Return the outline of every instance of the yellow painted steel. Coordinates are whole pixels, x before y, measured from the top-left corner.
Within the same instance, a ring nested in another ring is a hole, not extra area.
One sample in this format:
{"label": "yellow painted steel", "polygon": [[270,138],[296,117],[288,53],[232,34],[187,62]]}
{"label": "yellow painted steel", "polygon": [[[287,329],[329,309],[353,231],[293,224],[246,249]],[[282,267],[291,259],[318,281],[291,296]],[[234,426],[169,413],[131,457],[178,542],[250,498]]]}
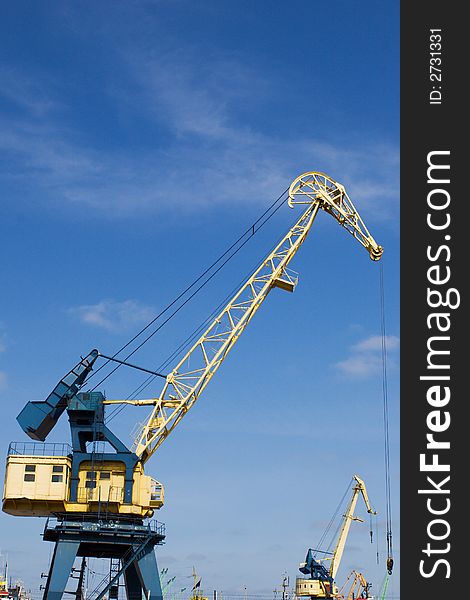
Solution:
{"label": "yellow painted steel", "polygon": [[69,491],[69,480],[71,469],[71,458],[64,456],[15,455],[7,456],[7,460],[3,498],[3,510],[10,514],[24,516],[48,516],[57,511],[65,511],[65,505],[68,499]]}
{"label": "yellow painted steel", "polygon": [[[137,435],[134,446],[136,453],[144,463],[148,460],[194,404],[270,291],[274,286],[293,291],[298,280],[289,273],[287,267],[306,238],[319,209],[329,213],[366,248],[373,260],[379,260],[383,251],[370,234],[342,186],[321,172],[307,172],[293,181],[289,190],[289,205],[306,204],[307,208],[297,222],[251,276],[167,377],[160,397],[144,402],[155,405],[150,416]],[[134,404],[142,404],[141,400]]]}
{"label": "yellow painted steel", "polygon": [[[332,557],[323,559],[324,561],[331,560],[328,572],[333,581],[332,589],[330,589],[328,582],[317,579],[296,578],[296,596],[301,597],[308,597],[313,599],[332,598],[330,597],[341,598],[338,588],[334,580],[336,576],[343,554],[352,521],[364,522],[358,517],[353,514],[360,494],[362,495],[368,514],[377,514],[372,508],[368,496],[366,487],[364,481],[355,474],[352,479],[356,482],[352,488],[353,493],[343,518],[342,524]],[[362,575],[358,574],[358,581],[366,583]],[[356,585],[357,579],[353,584]],[[301,566],[306,565],[303,562]]]}
{"label": "yellow painted steel", "polygon": [[336,219],[340,225],[346,229],[369,253],[371,259],[375,261],[380,260],[383,253],[383,248],[377,244],[369,232],[342,184],[336,182],[324,173],[314,171],[302,174],[293,181],[289,190],[289,206],[293,207],[298,204],[310,204],[314,202],[320,202],[320,207]]}
{"label": "yellow painted steel", "polygon": [[[303,204],[307,207],[296,223],[250,277],[166,378],[162,392],[158,397],[144,400],[106,400],[104,404],[127,403],[153,407],[144,425],[140,427],[133,448],[140,460],[134,470],[132,503],[123,503],[124,467],[122,463],[95,463],[92,468],[84,462],[80,467],[77,503],[69,501],[71,461],[69,457],[12,455],[8,457],[4,487],[3,510],[9,514],[47,516],[59,512],[76,513],[97,512],[102,503],[109,513],[147,517],[163,505],[164,493],[162,484],[144,474],[143,466],[195,403],[273,287],[292,292],[297,284],[298,277],[287,267],[304,241],[320,209],[330,214],[366,248],[373,260],[379,260],[383,250],[371,236],[346,193],[343,186],[322,173],[313,171],[302,175],[292,182],[289,191],[289,206]],[[96,485],[87,473],[95,472]],[[53,471],[62,465],[64,472]],[[32,472],[33,464],[37,470]]]}
{"label": "yellow painted steel", "polygon": [[152,516],[154,510],[160,508],[164,501],[164,492],[162,484],[145,474],[141,463],[137,464],[133,474],[133,491],[132,504],[124,504],[125,465],[120,461],[101,463],[83,462],[80,466],[77,502],[69,502],[71,458],[59,456],[43,456],[9,455],[7,461],[3,499],[3,510],[9,514],[21,516],[49,516],[55,513],[73,513],[98,512],[105,507],[108,513],[144,517]]}
{"label": "yellow painted steel", "polygon": [[[332,593],[335,593],[335,589],[331,590],[328,582],[317,579],[307,579],[299,577],[296,580],[295,593],[296,597],[305,598],[305,597],[314,598],[330,598]],[[332,588],[335,588],[334,583]]]}
{"label": "yellow painted steel", "polygon": [[[370,587],[363,574],[355,570],[352,570],[342,587],[338,592],[336,598],[339,600],[354,600],[358,599],[373,600],[369,593],[369,589]],[[350,586],[347,591],[346,587],[351,580]]]}

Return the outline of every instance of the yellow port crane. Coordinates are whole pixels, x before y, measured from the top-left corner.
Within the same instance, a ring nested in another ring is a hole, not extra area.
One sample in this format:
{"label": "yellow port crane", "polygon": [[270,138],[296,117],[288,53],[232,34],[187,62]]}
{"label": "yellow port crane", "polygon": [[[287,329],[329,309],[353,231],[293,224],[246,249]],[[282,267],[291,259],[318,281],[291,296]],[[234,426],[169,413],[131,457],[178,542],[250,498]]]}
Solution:
{"label": "yellow port crane", "polygon": [[[292,292],[297,284],[297,277],[289,272],[287,267],[306,238],[319,209],[328,212],[366,248],[373,260],[379,260],[383,251],[369,233],[342,185],[335,182],[322,173],[314,172],[301,175],[291,185],[289,191],[289,206],[307,205],[307,209],[278,245],[266,258],[167,377],[162,391],[158,398],[142,401],[123,401],[133,404],[150,404],[154,406],[152,413],[137,436],[135,442],[136,453],[144,464],[194,404],[272,288],[276,287]],[[112,400],[104,403],[120,403]]]}
{"label": "yellow port crane", "polygon": [[[165,379],[161,394],[148,399],[128,400],[107,399],[100,391],[81,391],[100,356],[130,366],[135,366],[93,350],[63,377],[44,401],[28,402],[17,418],[22,428],[35,443],[12,443],[8,452],[2,509],[9,514],[23,516],[44,516],[56,519],[46,524],[43,539],[56,542],[53,561],[44,594],[44,600],[58,600],[63,596],[65,573],[69,572],[75,556],[106,556],[119,559],[121,565],[103,586],[90,595],[95,600],[101,600],[124,573],[129,597],[142,591],[152,600],[162,598],[155,557],[149,550],[164,539],[164,532],[158,523],[152,528],[144,523],[164,502],[163,484],[144,473],[145,464],[195,403],[271,290],[277,288],[293,292],[299,279],[287,268],[307,236],[319,211],[327,212],[366,249],[373,261],[380,260],[383,250],[370,234],[342,185],[321,172],[311,171],[298,176],[289,187],[288,202],[290,207],[305,206],[301,216],[217,316],[169,374],[148,372]],[[130,450],[110,429],[105,421],[105,406],[124,403],[152,407]],[[42,444],[65,410],[69,418],[72,445]],[[113,451],[89,451],[96,442],[105,442]]]}
{"label": "yellow port crane", "polygon": [[[99,504],[106,504],[108,512],[146,518],[163,505],[163,485],[144,474],[143,466],[195,403],[271,290],[276,287],[292,292],[297,284],[297,278],[287,267],[304,241],[320,209],[332,215],[368,252],[373,261],[380,260],[383,251],[368,231],[343,186],[321,172],[308,172],[296,178],[289,188],[288,206],[306,205],[306,209],[295,224],[217,316],[171,372],[166,377],[162,392],[154,398],[141,400],[107,400],[100,392],[77,393],[100,354],[95,349],[63,378],[45,402],[29,402],[17,419],[31,438],[43,441],[63,411],[67,409],[71,426],[80,420],[81,425],[72,430],[72,437],[81,438],[73,446],[73,453],[50,455],[42,444],[38,453],[28,453],[33,444],[13,445],[8,456],[2,509],[10,514],[44,516],[58,513],[95,513]],[[104,425],[104,405],[126,403],[153,407],[150,415],[137,435],[131,454],[135,455],[131,470],[122,458],[127,449]],[[109,441],[116,451],[115,460],[111,454],[104,460],[94,460],[83,451],[84,442],[98,439]],[[90,431],[84,431],[83,416],[92,415]],[[80,464],[73,464],[81,451]]]}
{"label": "yellow port crane", "polygon": [[[353,521],[363,522],[362,518],[356,517],[354,513],[359,496],[362,495],[368,514],[377,514],[371,507],[364,481],[355,474],[353,480],[352,496],[345,512],[336,544],[332,555],[322,560],[317,560],[315,556],[316,551],[311,549],[308,550],[305,562],[301,563],[299,569],[302,573],[310,576],[306,578],[297,577],[296,582],[296,596],[300,598],[321,599],[337,598],[339,594],[335,579],[344,551],[347,538]],[[323,563],[327,559],[330,563],[328,570]]]}
{"label": "yellow port crane", "polygon": [[[352,570],[342,587],[339,591],[337,597],[338,600],[372,600],[370,593],[371,584],[366,580],[363,574],[355,570]],[[350,581],[349,590],[347,587]]]}

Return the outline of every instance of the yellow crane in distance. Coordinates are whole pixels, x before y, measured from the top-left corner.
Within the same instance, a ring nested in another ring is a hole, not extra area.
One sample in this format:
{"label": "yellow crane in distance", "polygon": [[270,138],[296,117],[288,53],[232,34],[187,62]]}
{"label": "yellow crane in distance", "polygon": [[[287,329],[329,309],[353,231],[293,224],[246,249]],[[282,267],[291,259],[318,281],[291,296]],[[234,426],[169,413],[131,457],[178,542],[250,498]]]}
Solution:
{"label": "yellow crane in distance", "polygon": [[[338,600],[371,600],[373,596],[370,596],[370,583],[366,581],[364,575],[356,570],[352,570],[342,587],[339,591],[337,597]],[[346,588],[352,577],[352,581],[347,591]]]}
{"label": "yellow crane in distance", "polygon": [[370,504],[365,484],[363,480],[356,475],[352,477],[356,482],[353,488],[353,494],[347,510],[343,517],[343,522],[337,543],[333,555],[329,571],[331,576],[335,579],[344,550],[345,545],[352,521],[364,522],[358,516],[354,516],[354,511],[360,494],[362,496],[368,513],[374,515],[378,514],[372,508]]}
{"label": "yellow crane in distance", "polygon": [[[368,514],[376,515],[370,504],[364,481],[359,476],[353,475],[354,482],[352,495],[343,519],[338,538],[332,556],[318,561],[315,557],[315,551],[311,549],[308,550],[305,562],[301,563],[299,569],[302,573],[310,575],[309,579],[298,577],[296,581],[296,596],[302,598],[321,599],[337,598],[339,593],[335,580],[336,576],[344,551],[347,538],[353,521],[363,522],[362,518],[356,517],[354,513],[359,496],[362,495]],[[324,566],[324,561],[331,561],[328,569]]]}

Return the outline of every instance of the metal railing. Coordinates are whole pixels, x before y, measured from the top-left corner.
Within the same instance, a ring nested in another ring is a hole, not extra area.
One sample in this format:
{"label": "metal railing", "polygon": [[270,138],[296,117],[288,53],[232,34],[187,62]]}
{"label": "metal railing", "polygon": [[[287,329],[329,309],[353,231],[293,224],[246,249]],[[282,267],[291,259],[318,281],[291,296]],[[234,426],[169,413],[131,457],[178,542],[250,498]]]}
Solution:
{"label": "metal railing", "polygon": [[113,530],[130,530],[138,533],[141,532],[150,534],[157,534],[165,538],[165,524],[156,520],[151,520],[144,522],[139,519],[132,520],[128,518],[120,518],[116,515],[105,515],[76,514],[72,516],[65,516],[49,517],[46,522],[44,531],[53,529],[64,531],[86,531],[101,532]]}
{"label": "metal railing", "polygon": [[163,502],[164,493],[164,489],[162,484],[153,479],[152,480],[151,487],[150,500],[153,502]]}
{"label": "metal railing", "polygon": [[64,457],[72,454],[72,447],[66,443],[52,443],[30,442],[11,442],[8,451],[8,455],[37,456],[59,456]]}
{"label": "metal railing", "polygon": [[107,489],[106,491],[98,485],[94,488],[79,486],[77,492],[77,500],[79,503],[96,502],[102,502],[103,504],[111,502],[118,503],[122,503],[124,499],[124,491],[122,487],[112,486]]}

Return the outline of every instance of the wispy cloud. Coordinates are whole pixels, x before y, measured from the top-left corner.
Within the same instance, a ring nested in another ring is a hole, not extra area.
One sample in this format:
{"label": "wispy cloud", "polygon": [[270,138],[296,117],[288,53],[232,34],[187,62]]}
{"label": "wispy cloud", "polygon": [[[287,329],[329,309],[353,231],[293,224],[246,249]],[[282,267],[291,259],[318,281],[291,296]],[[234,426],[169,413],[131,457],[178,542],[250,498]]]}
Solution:
{"label": "wispy cloud", "polygon": [[52,98],[48,90],[52,83],[43,72],[40,79],[29,77],[15,69],[10,67],[4,66],[0,68],[0,94],[7,102],[23,111],[26,115],[42,117],[54,109],[59,107],[57,100]]}
{"label": "wispy cloud", "polygon": [[[336,363],[335,367],[340,370],[343,374],[356,378],[366,378],[378,372],[382,367],[382,337],[378,335],[374,335],[364,339],[351,346],[349,356],[343,360]],[[394,365],[394,354],[399,346],[399,339],[395,336],[386,336],[385,341],[385,348],[391,365]]]}
{"label": "wispy cloud", "polygon": [[[396,215],[398,208],[398,176],[399,149],[382,141],[345,145],[335,142],[335,137],[321,136],[316,127],[308,127],[285,134],[279,133],[281,123],[274,122],[268,132],[241,123],[236,117],[240,105],[252,105],[254,110],[259,110],[269,93],[276,94],[275,87],[265,74],[234,60],[208,59],[195,78],[191,56],[180,51],[169,56],[145,60],[140,55],[126,57],[130,62],[132,75],[136,80],[141,93],[135,96],[141,106],[147,106],[149,116],[172,130],[178,141],[178,148],[183,150],[182,161],[193,183],[192,199],[198,203],[210,193],[211,202],[247,202],[258,196],[269,197],[279,192],[290,179],[307,170],[315,169],[325,171],[348,187],[352,197],[376,219],[386,220]],[[191,176],[191,168],[193,164],[195,177]],[[193,152],[197,142],[198,152]]]}
{"label": "wispy cloud", "polygon": [[330,137],[321,137],[315,126],[281,134],[275,121],[269,129],[249,125],[239,116],[240,107],[261,111],[273,84],[265,74],[238,58],[208,57],[196,70],[190,49],[152,55],[141,49],[124,49],[115,58],[120,61],[120,78],[101,90],[117,113],[126,114],[129,121],[138,116],[158,130],[154,145],[136,143],[130,153],[125,145],[99,146],[65,114],[58,85],[38,83],[31,74],[12,71],[0,71],[0,93],[18,109],[0,122],[2,132],[0,147],[7,160],[3,175],[9,183],[32,189],[36,198],[42,196],[36,192],[42,189],[47,202],[60,205],[62,210],[92,207],[94,215],[109,218],[120,218],[164,211],[173,208],[183,214],[222,204],[240,205],[273,199],[299,173],[313,169],[325,171],[345,185],[359,210],[374,220],[387,220],[395,217],[398,210],[398,148],[383,142],[372,142],[346,146]]}
{"label": "wispy cloud", "polygon": [[116,301],[107,299],[91,305],[84,305],[68,309],[69,313],[88,325],[97,327],[113,333],[126,331],[130,330],[134,327],[148,322],[155,316],[155,312],[151,307],[143,305],[134,300]]}
{"label": "wispy cloud", "polygon": [[207,556],[203,554],[199,553],[191,553],[186,556],[186,560],[191,561],[203,561],[207,560]]}
{"label": "wispy cloud", "polygon": [[384,340],[383,340],[382,336],[375,335],[367,338],[357,343],[352,347],[355,351],[360,353],[373,352],[377,352],[381,351],[382,347],[382,342],[384,341],[384,345],[387,350],[396,350],[399,345],[399,338],[395,336],[386,336]]}

